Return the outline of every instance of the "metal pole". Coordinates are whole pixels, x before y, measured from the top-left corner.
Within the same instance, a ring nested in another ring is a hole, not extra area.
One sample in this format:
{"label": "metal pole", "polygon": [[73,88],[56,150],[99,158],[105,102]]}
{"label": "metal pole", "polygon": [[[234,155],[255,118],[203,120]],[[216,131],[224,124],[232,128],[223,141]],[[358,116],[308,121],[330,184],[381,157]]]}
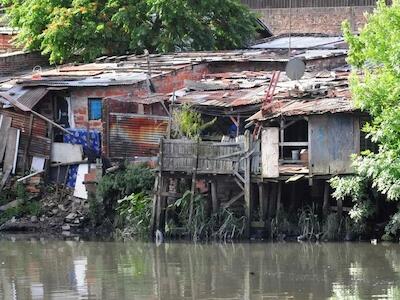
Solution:
{"label": "metal pole", "polygon": [[292,0],[289,0],[289,37],[288,54],[288,58],[290,61],[291,55],[291,41],[292,25]]}

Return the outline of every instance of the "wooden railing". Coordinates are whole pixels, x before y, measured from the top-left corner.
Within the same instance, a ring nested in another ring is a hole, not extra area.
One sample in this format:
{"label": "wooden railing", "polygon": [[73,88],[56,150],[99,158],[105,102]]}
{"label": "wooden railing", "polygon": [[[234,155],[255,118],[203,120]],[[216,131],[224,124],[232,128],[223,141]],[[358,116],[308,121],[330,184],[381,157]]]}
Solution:
{"label": "wooden railing", "polygon": [[243,170],[243,164],[242,159],[245,155],[244,149],[245,145],[240,142],[226,143],[204,142],[198,142],[186,140],[171,140],[165,139],[161,141],[160,150],[160,171],[179,172],[185,172],[190,173],[195,172],[199,174],[232,174]]}

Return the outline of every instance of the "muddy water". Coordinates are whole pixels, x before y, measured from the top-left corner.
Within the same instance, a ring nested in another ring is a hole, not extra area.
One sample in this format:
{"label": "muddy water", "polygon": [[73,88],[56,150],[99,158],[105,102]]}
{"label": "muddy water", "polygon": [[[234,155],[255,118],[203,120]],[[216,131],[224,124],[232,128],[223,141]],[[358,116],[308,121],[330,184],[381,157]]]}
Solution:
{"label": "muddy water", "polygon": [[7,239],[0,241],[0,299],[181,299],[377,299],[400,299],[400,244],[374,245],[364,243],[340,244],[258,243],[246,244],[192,244],[178,243],[166,244],[158,247],[148,243],[140,243],[56,241],[31,239],[15,241]]}

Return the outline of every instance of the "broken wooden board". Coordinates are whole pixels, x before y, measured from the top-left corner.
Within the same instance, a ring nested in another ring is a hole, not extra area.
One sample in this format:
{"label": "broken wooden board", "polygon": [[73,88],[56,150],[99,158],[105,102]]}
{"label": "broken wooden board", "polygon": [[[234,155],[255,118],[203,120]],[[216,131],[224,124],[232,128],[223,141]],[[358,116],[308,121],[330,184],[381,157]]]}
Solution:
{"label": "broken wooden board", "polygon": [[83,199],[88,199],[88,195],[85,184],[83,183],[85,178],[85,174],[88,174],[89,172],[89,165],[87,164],[80,164],[78,168],[77,176],[76,181],[74,193],[74,197],[80,198]]}
{"label": "broken wooden board", "polygon": [[20,130],[18,129],[13,128],[9,128],[8,133],[7,143],[6,146],[4,159],[3,170],[11,170],[11,174],[15,174],[17,161],[19,142],[20,134]]}
{"label": "broken wooden board", "polygon": [[261,154],[262,162],[262,178],[275,178],[279,177],[279,128],[273,127],[267,127],[262,132]]}
{"label": "broken wooden board", "polygon": [[40,172],[38,171],[43,171],[45,166],[46,159],[42,157],[38,157],[34,156],[32,159],[31,170],[30,168],[31,173]]}
{"label": "broken wooden board", "polygon": [[8,132],[11,125],[12,118],[1,114],[2,118],[0,126],[0,163],[4,161],[3,160],[7,143],[8,137]]}
{"label": "broken wooden board", "polygon": [[83,157],[83,152],[82,147],[81,145],[77,145],[66,143],[53,143],[52,145],[51,154],[52,162],[59,163],[69,163],[79,161],[81,161]]}
{"label": "broken wooden board", "polygon": [[285,181],[285,183],[294,182],[304,177],[306,175],[304,174],[297,174],[290,177],[290,178]]}

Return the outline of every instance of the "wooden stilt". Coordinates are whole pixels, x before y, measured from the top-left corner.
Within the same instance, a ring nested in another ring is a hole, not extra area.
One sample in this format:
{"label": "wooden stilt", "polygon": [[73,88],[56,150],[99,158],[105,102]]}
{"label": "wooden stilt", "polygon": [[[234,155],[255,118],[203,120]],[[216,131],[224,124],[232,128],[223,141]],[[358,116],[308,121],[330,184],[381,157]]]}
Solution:
{"label": "wooden stilt", "polygon": [[154,193],[153,197],[152,210],[152,214],[150,228],[152,236],[154,236],[154,235],[156,228],[156,222],[158,209],[157,211],[158,203],[159,196],[158,198],[159,183],[159,180],[160,176],[157,176],[155,179],[154,187],[153,191]]}
{"label": "wooden stilt", "polygon": [[260,221],[264,221],[266,212],[265,199],[265,194],[264,185],[262,182],[258,184],[259,198],[259,217]]}
{"label": "wooden stilt", "polygon": [[213,214],[219,213],[218,212],[219,208],[219,204],[217,196],[217,184],[216,180],[212,180],[211,183],[211,190],[212,206],[212,210]]}
{"label": "wooden stilt", "polygon": [[330,190],[330,186],[328,182],[325,182],[324,184],[324,188],[323,205],[323,214],[325,217],[328,216],[329,212],[329,208]]}
{"label": "wooden stilt", "polygon": [[[249,155],[245,158],[244,165],[244,191],[245,205],[245,209],[247,220],[246,236],[250,238],[251,222],[251,212],[252,208],[251,197],[251,173],[250,175],[251,167],[251,156]],[[245,146],[244,144],[245,150],[244,148],[245,153],[249,153],[250,151],[250,138],[251,136],[249,131],[247,130],[245,133]]]}
{"label": "wooden stilt", "polygon": [[337,202],[337,214],[340,222],[341,218],[342,220],[343,206],[342,199],[338,199]]}
{"label": "wooden stilt", "polygon": [[192,174],[191,191],[190,207],[189,216],[189,224],[191,224],[192,219],[193,215],[194,203],[195,190],[196,184],[196,176],[198,164],[198,147],[199,143],[197,142],[195,146],[195,162],[193,166]]}
{"label": "wooden stilt", "polygon": [[281,205],[282,191],[282,181],[279,181],[277,188],[277,192],[276,201],[277,202],[276,209],[277,213],[276,213],[278,216],[281,209]]}
{"label": "wooden stilt", "polygon": [[165,231],[165,215],[167,203],[167,197],[163,196],[164,193],[168,191],[168,180],[164,175],[161,179],[161,182],[159,186],[159,191],[157,205],[157,229],[163,232]]}

